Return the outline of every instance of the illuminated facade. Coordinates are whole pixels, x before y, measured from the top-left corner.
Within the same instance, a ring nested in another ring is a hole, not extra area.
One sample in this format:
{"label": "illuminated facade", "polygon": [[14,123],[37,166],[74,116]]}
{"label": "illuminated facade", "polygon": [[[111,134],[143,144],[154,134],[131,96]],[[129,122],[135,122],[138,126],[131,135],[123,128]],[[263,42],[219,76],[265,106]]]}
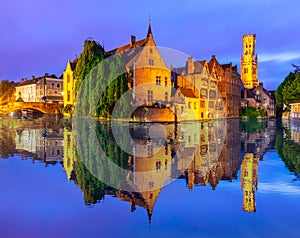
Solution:
{"label": "illuminated facade", "polygon": [[64,107],[66,107],[68,105],[74,106],[75,102],[75,91],[76,79],[74,75],[75,67],[76,69],[77,59],[76,59],[72,62],[69,60],[67,64],[67,66],[64,72],[63,73],[63,83],[64,87],[63,94]]}
{"label": "illuminated facade", "polygon": [[33,76],[31,80],[23,79],[15,88],[15,97],[17,101],[30,102],[56,102],[63,103],[63,79],[58,78],[54,75],[48,75],[47,72],[44,76],[38,77]]}
{"label": "illuminated facade", "polygon": [[256,39],[256,35],[254,34],[243,35],[243,54],[241,57],[241,67],[242,81],[245,88],[251,89],[256,87],[259,85],[258,76],[258,61],[257,56],[255,52]]}

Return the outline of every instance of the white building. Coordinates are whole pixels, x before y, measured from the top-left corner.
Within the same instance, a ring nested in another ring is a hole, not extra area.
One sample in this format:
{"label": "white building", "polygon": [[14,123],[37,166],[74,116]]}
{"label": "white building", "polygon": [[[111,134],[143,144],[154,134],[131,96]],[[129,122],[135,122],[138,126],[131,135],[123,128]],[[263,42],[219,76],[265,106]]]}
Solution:
{"label": "white building", "polygon": [[16,87],[16,101],[33,102],[59,102],[63,103],[63,79],[58,78],[54,75],[45,74],[45,75],[37,78],[33,76],[31,80],[23,79]]}

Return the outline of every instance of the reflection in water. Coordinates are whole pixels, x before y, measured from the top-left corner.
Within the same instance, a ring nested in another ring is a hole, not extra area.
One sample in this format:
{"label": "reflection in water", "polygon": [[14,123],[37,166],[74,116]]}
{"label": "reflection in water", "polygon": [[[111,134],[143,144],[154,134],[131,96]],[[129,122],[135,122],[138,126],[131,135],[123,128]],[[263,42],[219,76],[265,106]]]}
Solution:
{"label": "reflection in water", "polygon": [[288,169],[292,172],[294,172],[297,178],[300,179],[299,172],[300,174],[300,139],[299,141],[300,135],[300,122],[298,121],[293,121],[291,122],[287,121],[283,121],[281,125],[277,127],[276,136],[276,144],[275,146],[276,150],[282,159],[285,163]]}
{"label": "reflection in water", "polygon": [[[64,119],[56,117],[42,117],[31,121],[6,117],[2,117],[0,123],[0,154],[2,158],[8,158],[16,154],[21,154],[23,158],[30,158],[34,161],[38,160],[48,164],[62,163],[67,176],[68,181],[73,181],[83,192],[85,204],[92,206],[102,200],[104,196],[109,194],[129,203],[131,212],[135,210],[137,205],[146,208],[150,223],[155,203],[163,186],[177,178],[186,180],[187,189],[192,190],[196,186],[210,186],[214,191],[221,180],[231,181],[238,178],[238,172],[241,167],[241,186],[243,190],[243,211],[253,212],[256,210],[255,199],[255,191],[258,185],[258,161],[263,158],[264,153],[274,147],[276,125],[276,121],[242,121],[238,120],[216,121],[208,121],[196,123],[168,124],[157,125],[151,124],[132,124],[128,128],[132,141],[120,136],[127,133],[126,128],[120,123],[113,133],[110,123],[97,121],[93,124],[81,124],[77,122],[75,130],[70,119]],[[280,136],[276,136],[276,149],[280,148],[284,154],[284,143],[294,143],[299,146],[296,142],[291,142],[289,129],[282,127]],[[288,167],[293,171],[297,171],[297,164],[292,166],[289,158],[285,158]],[[116,167],[124,169],[124,173],[118,174]],[[102,157],[98,152],[100,145],[100,149],[106,153]],[[118,144],[115,139],[116,132],[118,136]],[[132,149],[132,153],[127,152]]]}

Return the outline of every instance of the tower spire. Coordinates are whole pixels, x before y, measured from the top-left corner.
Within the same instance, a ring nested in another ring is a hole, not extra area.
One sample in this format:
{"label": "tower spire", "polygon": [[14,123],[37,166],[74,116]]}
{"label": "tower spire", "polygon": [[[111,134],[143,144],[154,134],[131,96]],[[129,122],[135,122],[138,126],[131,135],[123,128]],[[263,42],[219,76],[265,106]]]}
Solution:
{"label": "tower spire", "polygon": [[152,34],[151,23],[151,19],[149,14],[149,21],[148,28],[147,37],[152,37],[153,35]]}

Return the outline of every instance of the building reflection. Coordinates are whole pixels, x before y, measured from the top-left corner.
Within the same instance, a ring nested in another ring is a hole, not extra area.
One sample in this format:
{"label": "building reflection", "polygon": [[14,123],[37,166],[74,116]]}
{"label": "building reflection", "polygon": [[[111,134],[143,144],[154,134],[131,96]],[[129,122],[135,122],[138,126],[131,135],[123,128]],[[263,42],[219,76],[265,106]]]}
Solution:
{"label": "building reflection", "polygon": [[[105,122],[96,122],[95,127],[79,123],[75,124],[70,120],[55,118],[47,119],[43,118],[32,121],[10,119],[2,120],[0,130],[1,136],[0,150],[1,157],[6,158],[14,154],[21,154],[23,158],[42,161],[46,164],[61,164],[66,173],[67,180],[73,183],[82,190],[85,204],[92,206],[104,199],[105,195],[112,195],[117,198],[128,203],[130,211],[135,211],[137,206],[144,208],[147,212],[150,223],[155,208],[155,204],[163,187],[177,178],[185,180],[187,189],[192,190],[199,186],[210,186],[214,191],[221,181],[232,181],[238,179],[239,170],[241,169],[240,177],[241,187],[243,191],[243,210],[249,212],[256,212],[255,192],[258,187],[258,163],[267,151],[274,148],[276,131],[276,122],[271,120],[255,122],[248,121],[244,122],[237,119],[217,121],[205,121],[197,123],[163,124],[134,124],[129,126],[129,131],[132,141],[121,137],[117,143],[114,137],[110,124]],[[105,153],[105,160],[99,156],[96,146],[97,143]],[[134,144],[129,152],[120,148],[120,143],[127,146]],[[113,165],[124,168],[126,173],[120,175]],[[125,131],[121,126],[117,135],[125,135]],[[2,136],[6,132],[6,138]],[[105,181],[100,179],[105,177]]]}
{"label": "building reflection", "polygon": [[[10,156],[16,154],[21,155],[23,159],[31,159],[34,161],[39,161],[43,162],[47,165],[50,164],[54,164],[62,162],[63,158],[63,130],[60,124],[60,119],[56,117],[46,118],[42,117],[31,120],[25,119],[17,119],[8,117],[1,120],[2,129],[6,129],[6,131],[0,130],[1,132],[6,133],[8,128],[9,132],[6,137],[2,137],[1,144],[5,141],[12,141],[8,151],[4,154],[0,152],[1,156]],[[7,145],[9,143],[3,143]]]}
{"label": "building reflection", "polygon": [[255,212],[256,210],[255,195],[255,190],[257,190],[258,182],[258,162],[259,158],[255,157],[253,153],[248,153],[244,155],[244,161],[243,159],[241,170],[242,170],[241,175],[241,187],[243,190],[243,210],[249,212]]}

